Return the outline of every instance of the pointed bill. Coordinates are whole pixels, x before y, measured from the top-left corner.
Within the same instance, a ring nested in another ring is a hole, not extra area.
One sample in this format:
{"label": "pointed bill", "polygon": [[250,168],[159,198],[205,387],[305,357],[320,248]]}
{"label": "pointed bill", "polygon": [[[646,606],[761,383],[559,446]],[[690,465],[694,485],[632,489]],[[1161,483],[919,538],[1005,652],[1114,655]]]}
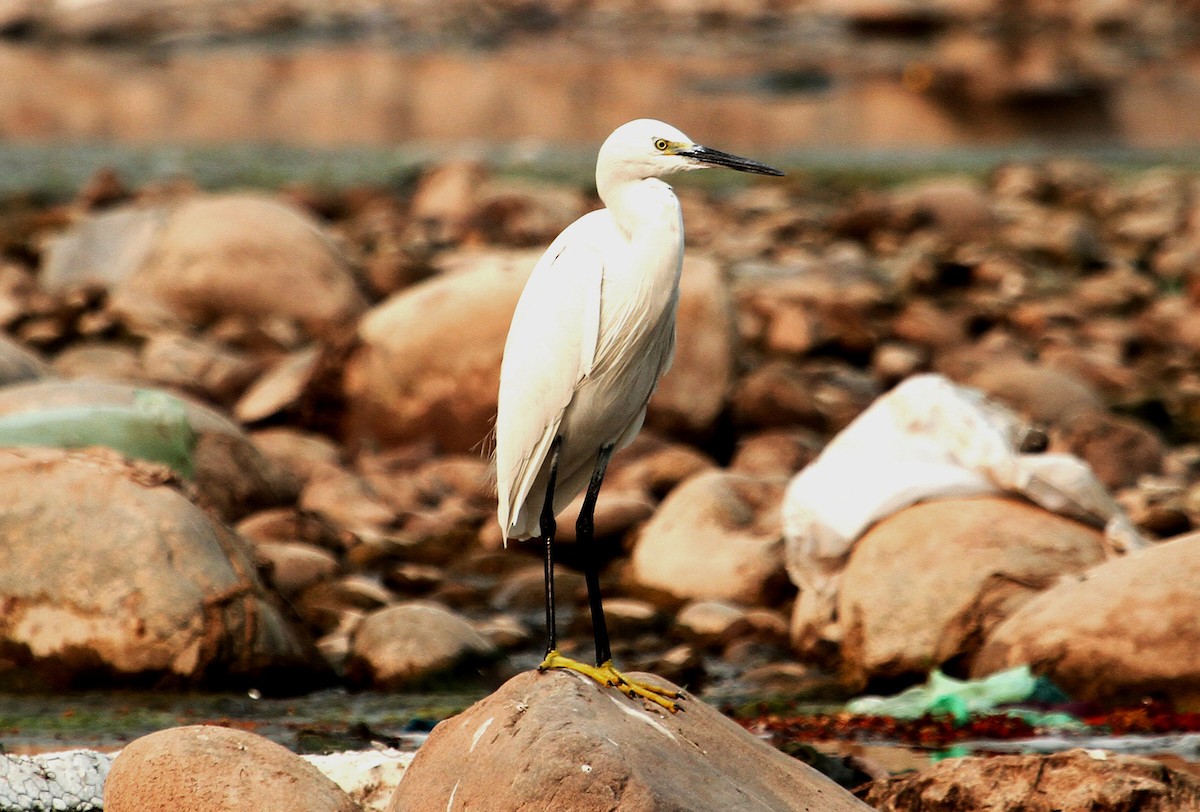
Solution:
{"label": "pointed bill", "polygon": [[783,172],[767,165],[753,160],[699,145],[680,150],[674,154],[689,158],[699,163],[725,167],[743,172],[774,176],[784,176]]}

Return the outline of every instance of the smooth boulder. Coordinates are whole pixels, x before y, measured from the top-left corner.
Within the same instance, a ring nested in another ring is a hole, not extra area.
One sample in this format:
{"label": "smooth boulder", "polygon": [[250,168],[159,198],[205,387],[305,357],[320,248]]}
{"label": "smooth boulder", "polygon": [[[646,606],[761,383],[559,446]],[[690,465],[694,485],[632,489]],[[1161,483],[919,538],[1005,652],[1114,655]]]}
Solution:
{"label": "smooth boulder", "polygon": [[367,306],[347,263],[311,215],[292,204],[260,194],[232,193],[192,196],[173,204],[124,207],[87,217],[50,241],[42,267],[41,280],[51,291],[98,283],[110,288],[111,308],[138,329],[152,331],[165,326],[203,326],[226,316],[285,319],[298,324],[312,335],[326,335],[342,330]]}
{"label": "smooth boulder", "polygon": [[0,675],[0,684],[15,689],[149,685],[211,687],[255,685],[266,690],[298,691],[324,683],[330,674],[306,634],[290,623],[259,581],[253,555],[244,541],[186,498],[163,466],[127,462],[110,451],[0,448]]}
{"label": "smooth boulder", "polygon": [[837,610],[842,632],[842,676],[850,685],[862,688],[870,679],[924,675],[933,666],[958,658],[971,658],[988,632],[1039,591],[1052,585],[1060,576],[1078,573],[1104,559],[1101,532],[1017,500],[986,497],[932,501],[912,506],[878,523],[858,541],[843,572]]}
{"label": "smooth boulder", "polygon": [[421,685],[462,667],[490,659],[496,655],[495,646],[460,615],[436,605],[414,602],[389,606],[366,616],[353,634],[346,671],[351,683],[387,690]]}
{"label": "smooth boulder", "polygon": [[973,671],[982,675],[1017,663],[1028,663],[1078,700],[1131,699],[1148,695],[1167,696],[1185,708],[1200,709],[1200,625],[1195,621],[1200,615],[1200,533],[1192,533],[1104,564],[1036,596],[994,629],[979,653]]}
{"label": "smooth boulder", "polygon": [[[679,812],[718,812],[756,808],[779,810],[866,810],[864,805],[828,778],[760,740],[717,711],[690,697],[682,701],[687,712],[669,714],[571,672],[522,673],[464,712],[439,724],[413,760],[388,808],[390,812],[460,808],[523,810],[671,810]],[[669,688],[676,687],[652,675],[634,675]]]}
{"label": "smooth boulder", "polygon": [[347,400],[346,432],[351,443],[391,445],[432,437],[446,451],[471,451],[487,438],[495,412],[502,352],[516,302],[538,253],[512,252],[480,258],[470,270],[447,273],[405,289],[368,312],[358,326],[361,345],[347,362],[344,387]]}
{"label": "smooth boulder", "polygon": [[632,574],[637,583],[685,599],[712,599],[736,601],[752,605],[772,602],[786,587],[779,509],[784,485],[779,481],[720,471],[711,471],[696,475],[677,486],[642,529],[632,555]]}
{"label": "smooth boulder", "polygon": [[189,810],[193,812],[243,812],[247,810],[291,810],[295,812],[360,812],[361,808],[336,784],[312,764],[281,745],[251,732],[218,726],[196,725],[165,729],[139,738],[127,745],[112,763],[105,785],[104,808],[108,812],[148,812],[152,810]]}

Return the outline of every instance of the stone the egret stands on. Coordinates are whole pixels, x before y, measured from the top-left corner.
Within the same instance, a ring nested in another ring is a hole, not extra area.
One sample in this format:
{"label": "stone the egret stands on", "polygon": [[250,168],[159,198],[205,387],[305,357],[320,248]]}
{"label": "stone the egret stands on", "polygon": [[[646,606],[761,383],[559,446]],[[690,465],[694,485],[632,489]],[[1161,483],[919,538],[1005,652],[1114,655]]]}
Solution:
{"label": "stone the egret stands on", "polygon": [[[597,189],[606,208],[584,215],[562,232],[536,265],[517,304],[504,350],[496,427],[496,458],[500,525],[506,539],[542,538],[545,543],[547,654],[539,669],[566,668],[676,711],[675,692],[628,679],[613,667],[598,582],[599,563],[593,545],[593,513],[607,465],[614,451],[629,444],[641,428],[652,391],[672,362],[684,237],[681,207],[672,189],[659,177],[678,171],[721,166],[744,172],[778,176],[784,173],[763,164],[696,144],[678,129],[657,120],[639,119],[618,127],[601,146],[597,162]],[[577,522],[577,540],[583,552],[596,651],[595,667],[564,656],[557,651],[554,611],[553,548],[557,514],[586,487],[587,491]]]}

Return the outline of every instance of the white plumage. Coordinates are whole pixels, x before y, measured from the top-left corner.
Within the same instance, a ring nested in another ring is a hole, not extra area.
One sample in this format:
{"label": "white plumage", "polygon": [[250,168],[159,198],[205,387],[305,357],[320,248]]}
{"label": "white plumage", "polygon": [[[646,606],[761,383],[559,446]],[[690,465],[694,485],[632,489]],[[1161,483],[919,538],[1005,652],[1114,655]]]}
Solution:
{"label": "white plumage", "polygon": [[600,148],[596,171],[597,189],[607,208],[584,215],[562,232],[535,266],[515,309],[502,361],[496,429],[498,519],[506,539],[542,536],[545,542],[547,654],[538,670],[566,668],[675,712],[676,692],[627,678],[614,668],[600,594],[598,558],[593,553],[584,564],[596,649],[596,667],[562,655],[556,648],[554,597],[554,522],[542,516],[548,497],[555,516],[583,490],[588,489],[576,528],[577,541],[590,552],[594,503],[601,485],[608,454],[630,443],[641,427],[650,396],[672,362],[684,242],[681,208],[671,188],[657,177],[674,171],[717,165],[763,174],[783,174],[762,164],[695,144],[676,128],[645,118],[618,127]]}
{"label": "white plumage", "polygon": [[563,231],[537,263],[518,302],[504,350],[496,427],[496,458],[499,504],[498,519],[506,538],[526,539],[540,534],[539,519],[546,493],[551,445],[557,435],[562,439],[553,506],[556,514],[587,486],[601,447],[627,445],[640,429],[651,393],[673,358],[679,280],[684,248],[682,212],[674,191],[657,176],[715,164],[764,174],[781,174],[760,164],[695,145],[684,133],[662,122],[641,118],[614,131],[600,149],[596,171],[597,189],[606,208],[586,214]]}

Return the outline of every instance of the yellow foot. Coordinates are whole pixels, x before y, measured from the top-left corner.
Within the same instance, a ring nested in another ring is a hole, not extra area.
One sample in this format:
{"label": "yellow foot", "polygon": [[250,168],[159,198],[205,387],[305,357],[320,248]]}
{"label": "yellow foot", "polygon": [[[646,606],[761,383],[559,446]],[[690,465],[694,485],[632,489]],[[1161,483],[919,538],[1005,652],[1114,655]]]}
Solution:
{"label": "yellow foot", "polygon": [[637,696],[654,703],[673,713],[684,709],[673,700],[682,698],[680,693],[658,686],[630,679],[616,670],[611,661],[607,661],[599,666],[591,665],[561,655],[557,650],[552,650],[538,667],[539,671],[557,668],[572,670],[589,677],[602,685],[617,688],[631,698]]}

